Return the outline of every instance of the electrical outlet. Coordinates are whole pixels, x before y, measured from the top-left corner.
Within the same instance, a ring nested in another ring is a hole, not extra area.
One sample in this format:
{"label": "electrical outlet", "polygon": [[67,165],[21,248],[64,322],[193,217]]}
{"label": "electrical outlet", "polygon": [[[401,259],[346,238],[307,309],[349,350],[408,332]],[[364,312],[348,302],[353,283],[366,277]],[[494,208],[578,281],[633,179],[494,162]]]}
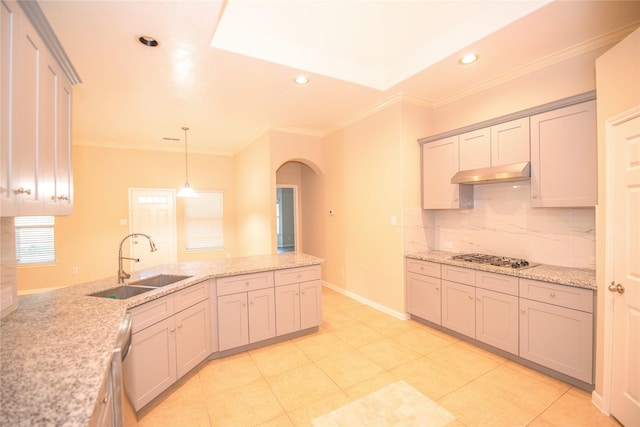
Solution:
{"label": "electrical outlet", "polygon": [[453,243],[451,242],[445,241],[443,244],[443,248],[446,249],[453,249]]}
{"label": "electrical outlet", "polygon": [[78,272],[78,268],[79,267],[76,266],[72,267],[72,272],[73,274],[77,274]]}

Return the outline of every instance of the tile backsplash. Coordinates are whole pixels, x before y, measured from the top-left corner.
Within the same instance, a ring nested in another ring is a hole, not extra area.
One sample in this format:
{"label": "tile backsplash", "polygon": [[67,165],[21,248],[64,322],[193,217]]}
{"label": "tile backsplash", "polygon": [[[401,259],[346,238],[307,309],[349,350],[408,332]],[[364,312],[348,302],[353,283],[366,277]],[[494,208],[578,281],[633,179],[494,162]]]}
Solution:
{"label": "tile backsplash", "polygon": [[474,209],[426,211],[418,208],[403,210],[404,251],[409,252],[425,250],[443,250],[457,252],[476,252],[524,258],[531,262],[581,268],[595,268],[595,208],[532,208],[530,202],[530,182],[516,182],[476,185],[474,191]]}

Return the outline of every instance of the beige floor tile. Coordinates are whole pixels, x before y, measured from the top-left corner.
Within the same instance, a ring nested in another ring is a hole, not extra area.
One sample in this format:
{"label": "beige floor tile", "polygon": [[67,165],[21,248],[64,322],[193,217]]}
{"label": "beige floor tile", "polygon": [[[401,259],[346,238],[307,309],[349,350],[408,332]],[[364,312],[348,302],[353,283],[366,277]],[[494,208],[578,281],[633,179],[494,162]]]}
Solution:
{"label": "beige floor tile", "polygon": [[367,322],[367,325],[381,333],[387,336],[392,337],[396,336],[401,333],[406,331],[415,329],[416,325],[412,322],[404,320],[397,319],[391,316],[385,315],[384,314],[379,317],[371,320]]}
{"label": "beige floor tile", "polygon": [[261,427],[293,427],[294,425],[288,415],[283,415],[274,419],[264,422],[265,423],[256,424],[256,426]]}
{"label": "beige floor tile", "polygon": [[236,355],[211,361],[201,368],[199,372],[200,381],[205,397],[213,397],[218,396],[222,392],[248,384],[263,378],[262,374],[250,356],[246,353],[241,353]]}
{"label": "beige floor tile", "polygon": [[358,348],[371,343],[385,339],[386,337],[363,323],[358,323],[341,328],[332,332],[342,340],[354,348]]}
{"label": "beige floor tile", "polygon": [[326,328],[330,330],[334,330],[338,329],[355,324],[359,322],[358,320],[341,311],[336,311],[329,315],[323,315],[323,324]]}
{"label": "beige floor tile", "polygon": [[467,375],[447,368],[435,363],[426,357],[421,357],[388,371],[397,380],[403,380],[426,396],[435,401],[469,383],[470,379]]}
{"label": "beige floor tile", "polygon": [[412,329],[401,333],[393,337],[392,338],[407,347],[423,355],[433,352],[453,344],[453,342],[443,338],[438,334],[434,334],[422,328],[414,328]]}
{"label": "beige floor tile", "polygon": [[336,336],[334,333],[329,332],[324,334],[316,334],[293,339],[294,344],[308,356],[311,360],[315,361],[352,350],[353,348]]}
{"label": "beige floor tile", "polygon": [[283,409],[270,387],[264,379],[259,380],[236,388],[228,390],[223,394],[215,396],[209,396],[206,400],[206,404],[209,411],[212,426],[251,426],[275,419],[285,414]]}
{"label": "beige floor tile", "polygon": [[359,383],[384,371],[382,367],[373,362],[372,360],[356,350],[352,350],[338,355],[325,358],[316,362],[316,365],[336,383],[339,387],[343,389],[349,386]]}
{"label": "beige floor tile", "polygon": [[282,406],[287,412],[312,403],[325,397],[340,391],[338,387],[321,369],[314,365],[307,365],[266,378],[275,395]]}
{"label": "beige floor tile", "polygon": [[163,402],[162,404],[157,405],[154,409],[138,419],[138,427],[210,427],[210,422],[207,408],[202,398],[191,402],[186,401],[178,405]]}
{"label": "beige floor tile", "polygon": [[420,357],[421,355],[405,346],[390,338],[386,338],[386,339],[364,346],[357,350],[371,359],[376,363],[386,370],[390,369],[416,359]]}
{"label": "beige floor tile", "polygon": [[541,414],[539,418],[544,421],[558,427],[569,427],[573,426],[588,427],[619,427],[620,425],[614,418],[606,416],[591,402],[591,394],[573,387],[563,395],[546,410]]}
{"label": "beige floor tile", "polygon": [[478,378],[473,382],[486,393],[507,400],[516,406],[533,414],[539,414],[547,408],[572,387],[568,384],[545,375],[513,362],[508,362],[501,365]]}
{"label": "beige floor tile", "polygon": [[301,407],[290,412],[288,414],[294,426],[303,426],[308,427],[312,426],[312,420],[316,418],[324,415],[349,403],[350,400],[343,391],[339,391],[328,396]]}
{"label": "beige floor tile", "polygon": [[485,426],[489,427],[504,426],[526,426],[536,418],[536,415],[532,414],[517,407],[507,400],[483,392],[482,388],[472,383],[470,383],[438,400],[437,403],[451,413],[457,420],[465,425],[481,427]]}
{"label": "beige floor tile", "polygon": [[310,358],[305,355],[293,342],[288,341],[249,351],[250,357],[261,372],[266,376],[274,375],[288,370],[293,369],[312,362]]}
{"label": "beige floor tile", "polygon": [[388,372],[381,372],[381,373],[367,379],[359,383],[344,389],[345,392],[351,400],[356,400],[380,389],[397,381],[397,378],[392,375]]}
{"label": "beige floor tile", "polygon": [[456,372],[461,375],[471,380],[485,374],[499,365],[506,362],[506,360],[494,355],[488,357],[479,352],[472,350],[458,342],[426,355],[426,357],[441,368]]}

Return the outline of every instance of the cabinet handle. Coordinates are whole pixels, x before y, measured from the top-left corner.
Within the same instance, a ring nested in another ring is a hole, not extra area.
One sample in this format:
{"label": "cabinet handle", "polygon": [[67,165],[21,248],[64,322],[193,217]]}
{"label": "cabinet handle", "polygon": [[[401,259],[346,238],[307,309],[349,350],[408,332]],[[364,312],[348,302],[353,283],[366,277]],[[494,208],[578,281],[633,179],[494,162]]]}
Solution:
{"label": "cabinet handle", "polygon": [[480,297],[476,297],[476,299],[479,303],[481,301]]}
{"label": "cabinet handle", "polygon": [[171,328],[170,331],[170,332],[174,333],[172,332],[175,332],[175,328]]}
{"label": "cabinet handle", "polygon": [[468,298],[468,299],[473,300],[473,297],[469,295]]}
{"label": "cabinet handle", "polygon": [[525,309],[522,309],[520,310],[522,314],[525,314]]}
{"label": "cabinet handle", "polygon": [[250,301],[250,305],[253,305],[254,303],[254,301]]}
{"label": "cabinet handle", "polygon": [[22,187],[19,188],[14,190],[14,194],[25,194],[30,195],[31,193],[31,189],[26,189]]}
{"label": "cabinet handle", "polygon": [[534,199],[538,198],[537,197],[537,195],[532,195],[531,197]]}
{"label": "cabinet handle", "polygon": [[69,196],[58,196],[58,200],[68,201],[69,200]]}
{"label": "cabinet handle", "polygon": [[109,400],[109,396],[107,395],[102,399],[101,403],[104,404],[108,403]]}
{"label": "cabinet handle", "polygon": [[436,287],[435,290],[439,292],[439,287]]}
{"label": "cabinet handle", "polygon": [[299,275],[296,277],[301,278],[301,274],[297,274]]}
{"label": "cabinet handle", "polygon": [[553,292],[551,292],[550,295],[551,298],[555,298],[555,293]]}
{"label": "cabinet handle", "polygon": [[243,307],[246,306],[246,303],[243,302],[242,305]]}
{"label": "cabinet handle", "polygon": [[305,291],[301,291],[301,295],[304,295],[305,293]]}
{"label": "cabinet handle", "polygon": [[244,283],[246,284],[244,285],[249,286],[250,284],[250,282],[248,281]]}
{"label": "cabinet handle", "polygon": [[295,292],[295,296],[298,296],[300,294],[297,292]]}
{"label": "cabinet handle", "polygon": [[179,329],[181,329],[183,325],[181,324],[176,327]]}

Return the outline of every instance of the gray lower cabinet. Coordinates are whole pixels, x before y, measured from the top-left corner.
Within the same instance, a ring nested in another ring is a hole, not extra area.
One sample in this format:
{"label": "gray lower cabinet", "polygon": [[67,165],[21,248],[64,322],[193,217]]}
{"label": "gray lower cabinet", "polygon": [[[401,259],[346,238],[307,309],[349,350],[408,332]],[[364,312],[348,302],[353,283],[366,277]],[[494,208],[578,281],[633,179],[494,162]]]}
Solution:
{"label": "gray lower cabinet", "polygon": [[593,384],[593,320],[594,294],[591,290],[431,262],[406,258],[405,262],[406,306],[410,314],[468,337],[588,384]]}
{"label": "gray lower cabinet", "polygon": [[322,323],[322,295],[321,270],[319,265],[315,265],[275,271],[276,334],[279,336],[318,326]]}
{"label": "gray lower cabinet", "polygon": [[211,354],[211,344],[209,290],[209,281],[205,281],[131,309],[132,321],[132,340],[130,352],[123,365],[125,386],[136,412]]}
{"label": "gray lower cabinet", "polygon": [[520,279],[520,344],[519,353],[521,357],[590,384],[593,383],[593,294],[590,290],[525,279]]}

